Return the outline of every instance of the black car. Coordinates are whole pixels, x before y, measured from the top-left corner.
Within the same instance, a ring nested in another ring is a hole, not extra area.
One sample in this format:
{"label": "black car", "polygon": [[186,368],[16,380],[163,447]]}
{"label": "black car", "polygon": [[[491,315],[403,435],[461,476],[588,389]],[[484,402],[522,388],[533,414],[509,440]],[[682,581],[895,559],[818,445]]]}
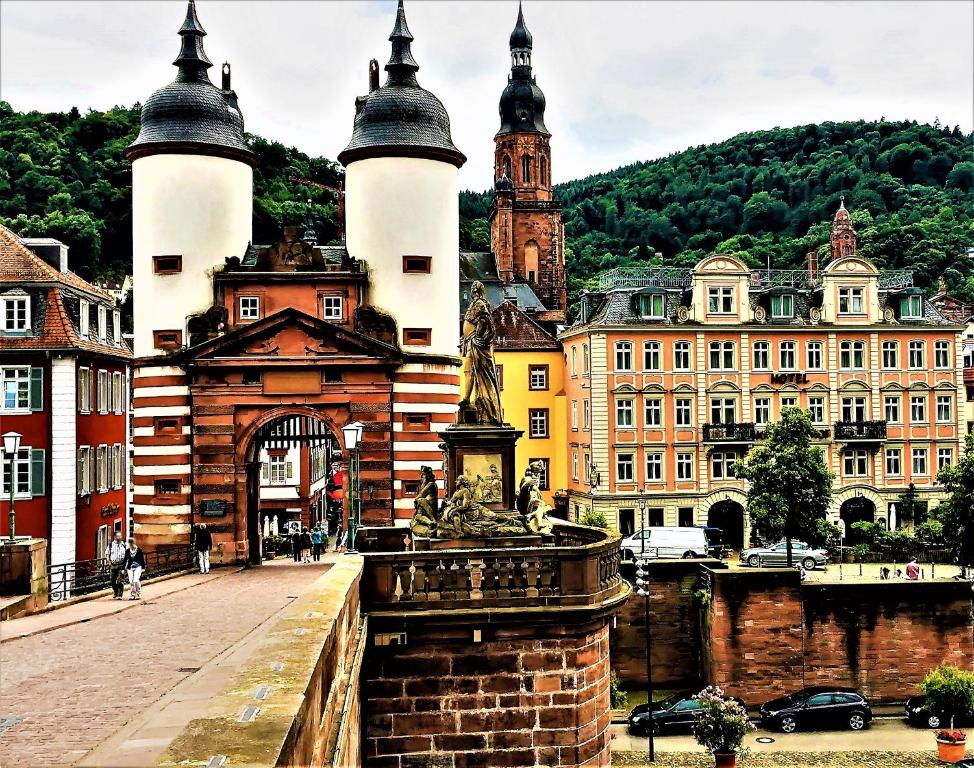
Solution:
{"label": "black car", "polygon": [[[654,734],[659,735],[665,732],[689,731],[701,711],[701,704],[695,697],[699,691],[680,691],[653,703],[651,717],[649,706],[645,704],[635,707],[628,716],[628,731],[634,735],[645,736],[649,734],[651,721]],[[744,702],[734,697],[733,700],[744,706]]]}
{"label": "black car", "polygon": [[708,543],[707,552],[709,556],[719,559],[723,559],[724,550],[723,539],[723,531],[719,528],[706,526],[702,526]]}
{"label": "black car", "polygon": [[[943,716],[939,713],[932,712],[926,708],[926,695],[916,695],[907,700],[904,707],[907,719],[910,725],[916,727],[924,727],[934,729],[950,727],[950,716]],[[974,713],[965,713],[954,716],[954,727],[965,727],[974,726]]]}
{"label": "black car", "polygon": [[867,701],[854,689],[826,687],[809,687],[787,696],[769,701],[760,707],[761,722],[763,727],[789,733],[799,729],[808,730],[835,728],[847,728],[856,731],[866,728],[872,719],[871,709]]}

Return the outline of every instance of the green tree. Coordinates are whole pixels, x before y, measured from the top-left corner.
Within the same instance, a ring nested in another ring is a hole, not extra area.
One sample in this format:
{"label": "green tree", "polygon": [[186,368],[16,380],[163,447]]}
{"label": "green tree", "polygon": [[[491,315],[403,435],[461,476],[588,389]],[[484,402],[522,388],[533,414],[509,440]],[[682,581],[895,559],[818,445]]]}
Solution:
{"label": "green tree", "polygon": [[969,433],[966,438],[964,451],[955,464],[946,466],[940,470],[937,478],[945,493],[946,497],[932,513],[932,517],[942,525],[942,535],[957,557],[959,564],[966,567],[974,564],[974,433]]}
{"label": "green tree", "polygon": [[784,408],[779,421],[768,425],[765,439],[751,449],[746,458],[734,464],[737,476],[748,480],[747,507],[752,524],[762,536],[773,539],[784,536],[788,541],[787,564],[793,565],[791,541],[796,537],[811,544],[821,543],[823,539],[823,525],[831,502],[833,475],[828,469],[821,448],[811,445],[816,431],[807,412],[797,408]]}

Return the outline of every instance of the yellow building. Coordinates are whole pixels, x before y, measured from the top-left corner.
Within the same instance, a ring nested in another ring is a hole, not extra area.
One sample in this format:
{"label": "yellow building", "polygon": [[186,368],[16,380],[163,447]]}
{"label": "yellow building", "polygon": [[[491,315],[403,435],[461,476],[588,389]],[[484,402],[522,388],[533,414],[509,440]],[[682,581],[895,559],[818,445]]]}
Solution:
{"label": "yellow building", "polygon": [[511,301],[505,301],[492,311],[496,330],[495,356],[501,387],[501,397],[505,421],[524,432],[516,447],[516,469],[519,478],[530,461],[540,460],[545,466],[542,488],[544,497],[556,510],[556,515],[563,516],[567,513],[567,408],[564,389],[564,356],[560,342]]}

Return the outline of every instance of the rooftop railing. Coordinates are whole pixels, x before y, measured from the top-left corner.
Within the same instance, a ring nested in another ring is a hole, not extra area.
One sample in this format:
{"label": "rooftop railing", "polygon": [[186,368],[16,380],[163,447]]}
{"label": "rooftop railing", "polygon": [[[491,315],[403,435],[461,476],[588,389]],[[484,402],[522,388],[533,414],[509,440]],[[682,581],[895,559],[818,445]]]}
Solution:
{"label": "rooftop railing", "polygon": [[[618,267],[598,274],[598,291],[606,291],[621,288],[642,288],[647,287],[670,288],[689,288],[692,284],[692,275],[689,269],[673,267]],[[813,277],[806,269],[785,270],[761,269],[750,271],[750,284],[752,288],[763,289],[779,287],[800,289],[818,287],[821,283],[821,272]],[[879,273],[878,282],[880,290],[898,290],[913,287],[913,273],[908,270],[886,270]]]}

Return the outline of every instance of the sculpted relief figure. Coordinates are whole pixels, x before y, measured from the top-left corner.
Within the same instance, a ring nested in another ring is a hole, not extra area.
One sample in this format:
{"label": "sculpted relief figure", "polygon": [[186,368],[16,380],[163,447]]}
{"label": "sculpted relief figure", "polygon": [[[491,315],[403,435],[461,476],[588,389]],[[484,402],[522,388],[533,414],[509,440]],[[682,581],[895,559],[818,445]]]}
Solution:
{"label": "sculpted relief figure", "polygon": [[551,533],[553,527],[548,515],[552,508],[547,503],[541,495],[541,476],[543,469],[541,462],[536,461],[530,463],[520,483],[517,502],[517,509],[524,517],[526,526],[531,532],[545,535]]}
{"label": "sculpted relief figure", "polygon": [[493,355],[493,345],[496,333],[484,286],[479,280],[471,286],[471,301],[464,316],[463,329],[460,350],[467,364],[467,374],[460,406],[461,412],[468,410],[474,413],[479,424],[501,425],[503,421],[498,378]]}
{"label": "sculpted relief figure", "polygon": [[483,494],[465,475],[457,479],[456,489],[452,496],[445,502],[437,532],[439,538],[486,537],[524,534],[526,531],[520,515],[515,512],[495,512],[490,510],[476,499]]}

